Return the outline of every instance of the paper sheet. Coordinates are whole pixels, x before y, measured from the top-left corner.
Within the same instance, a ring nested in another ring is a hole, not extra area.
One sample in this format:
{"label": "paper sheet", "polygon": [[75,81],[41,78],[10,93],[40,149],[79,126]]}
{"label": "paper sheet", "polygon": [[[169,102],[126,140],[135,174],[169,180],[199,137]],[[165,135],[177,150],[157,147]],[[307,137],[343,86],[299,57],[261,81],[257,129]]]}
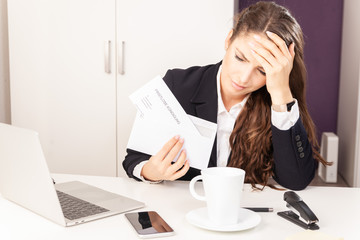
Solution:
{"label": "paper sheet", "polygon": [[187,115],[175,97],[160,76],[154,79],[132,94],[130,96],[131,101],[135,104],[138,111],[132,130],[127,147],[131,149],[153,155],[157,153],[167,141],[176,135],[184,138],[184,144],[183,148],[186,149],[187,156],[191,167],[202,169],[207,168],[216,133],[217,129],[217,124],[193,116]]}

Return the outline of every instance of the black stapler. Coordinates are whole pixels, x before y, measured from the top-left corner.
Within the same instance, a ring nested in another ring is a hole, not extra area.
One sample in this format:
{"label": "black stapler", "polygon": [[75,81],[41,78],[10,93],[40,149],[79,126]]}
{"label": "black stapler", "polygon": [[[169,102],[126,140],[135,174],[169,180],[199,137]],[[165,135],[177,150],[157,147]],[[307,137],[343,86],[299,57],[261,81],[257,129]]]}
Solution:
{"label": "black stapler", "polygon": [[[288,211],[278,212],[277,214],[282,217],[306,229],[315,230],[319,229],[319,227],[316,223],[319,221],[315,214],[312,211],[302,199],[295,192],[291,191],[288,191],[284,193],[284,201],[286,201],[286,206],[291,209],[295,211],[296,212],[290,211],[292,210]],[[300,220],[301,217],[304,221]]]}

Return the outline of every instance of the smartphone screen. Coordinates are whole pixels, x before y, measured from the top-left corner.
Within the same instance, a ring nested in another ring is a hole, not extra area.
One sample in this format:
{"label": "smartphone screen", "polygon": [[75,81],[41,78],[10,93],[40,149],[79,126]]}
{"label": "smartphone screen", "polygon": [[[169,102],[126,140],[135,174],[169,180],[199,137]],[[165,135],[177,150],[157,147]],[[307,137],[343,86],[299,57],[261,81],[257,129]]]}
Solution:
{"label": "smartphone screen", "polygon": [[145,211],[147,212],[142,212],[126,213],[125,216],[129,221],[136,231],[139,236],[145,238],[157,237],[164,236],[168,236],[174,234],[174,230],[165,222],[157,212],[153,211]]}

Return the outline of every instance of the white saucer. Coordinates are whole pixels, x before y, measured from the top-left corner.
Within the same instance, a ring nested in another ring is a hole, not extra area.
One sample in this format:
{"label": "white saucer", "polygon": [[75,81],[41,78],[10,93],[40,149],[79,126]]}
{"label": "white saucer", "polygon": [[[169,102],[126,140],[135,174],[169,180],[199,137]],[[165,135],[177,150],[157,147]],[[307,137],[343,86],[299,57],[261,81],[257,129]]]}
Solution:
{"label": "white saucer", "polygon": [[256,226],[260,223],[261,219],[259,214],[250,210],[242,208],[239,209],[239,219],[237,224],[224,226],[218,226],[211,221],[208,217],[207,208],[205,207],[190,211],[186,216],[187,221],[195,226],[209,230],[227,232],[240,231],[252,228]]}

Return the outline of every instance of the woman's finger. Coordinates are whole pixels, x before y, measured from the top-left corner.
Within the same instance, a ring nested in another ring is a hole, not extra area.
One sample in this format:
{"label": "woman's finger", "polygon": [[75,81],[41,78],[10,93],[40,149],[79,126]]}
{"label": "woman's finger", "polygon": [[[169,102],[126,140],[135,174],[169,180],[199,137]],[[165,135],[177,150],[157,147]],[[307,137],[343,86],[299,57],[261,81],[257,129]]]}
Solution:
{"label": "woman's finger", "polygon": [[186,160],[182,169],[181,169],[172,175],[172,176],[169,180],[173,181],[174,180],[178,179],[186,174],[190,167],[189,165],[189,161],[187,160]]}
{"label": "woman's finger", "polygon": [[[251,41],[250,40],[249,44],[252,50],[254,51],[266,61],[270,64],[269,65],[273,66],[275,65],[277,61],[276,59],[271,52],[270,52],[262,46],[261,46],[258,44]],[[264,68],[266,67],[264,66],[263,66]]]}
{"label": "woman's finger", "polygon": [[269,31],[266,31],[267,36],[277,45],[278,49],[280,49],[283,55],[289,59],[292,58],[292,54],[291,56],[289,49],[286,44],[285,41],[276,34]]}
{"label": "woman's finger", "polygon": [[183,166],[185,162],[187,157],[185,149],[183,149],[180,154],[176,162],[169,167],[169,171],[173,173],[177,172],[182,166],[183,168]]}
{"label": "woman's finger", "polygon": [[174,146],[179,140],[180,138],[179,136],[175,136],[172,138],[166,143],[165,144],[156,155],[158,157],[162,160],[165,158]]}
{"label": "woman's finger", "polygon": [[182,138],[180,138],[178,142],[174,145],[168,153],[166,157],[165,157],[163,162],[170,165],[171,163],[175,158],[178,154],[182,147],[184,142],[184,139]]}
{"label": "woman's finger", "polygon": [[259,34],[254,34],[253,37],[256,41],[257,43],[261,45],[271,53],[276,59],[278,59],[283,56],[284,56],[284,54],[277,44],[277,43],[273,41],[268,39],[267,37],[258,35]]}
{"label": "woman's finger", "polygon": [[255,51],[256,50],[251,49],[251,51],[254,57],[260,64],[264,69],[266,74],[266,70],[268,69],[272,69],[270,68],[272,67],[270,63]]}
{"label": "woman's finger", "polygon": [[290,53],[293,59],[294,59],[295,55],[295,43],[293,43],[295,42],[291,43],[289,47]]}

